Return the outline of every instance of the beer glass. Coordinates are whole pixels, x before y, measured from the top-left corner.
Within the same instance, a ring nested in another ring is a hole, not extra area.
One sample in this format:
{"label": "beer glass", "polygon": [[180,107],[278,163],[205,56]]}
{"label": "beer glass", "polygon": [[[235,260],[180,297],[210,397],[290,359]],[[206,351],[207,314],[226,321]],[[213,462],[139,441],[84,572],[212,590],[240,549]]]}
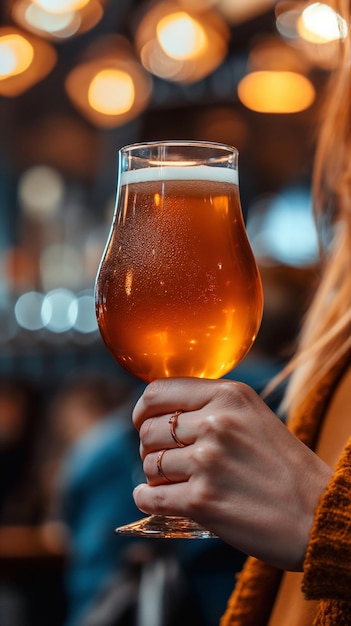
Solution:
{"label": "beer glass", "polygon": [[[111,229],[96,280],[96,311],[99,328],[105,344],[117,362],[132,374],[146,382],[163,377],[195,377],[217,379],[233,369],[248,352],[254,341],[260,325],[263,307],[262,286],[257,266],[246,234],[240,203],[238,173],[238,150],[227,145],[197,141],[163,141],[125,146],[120,150],[116,205]],[[211,532],[197,526],[193,521],[177,517],[152,516],[115,530],[120,534],[160,537],[212,537]]]}

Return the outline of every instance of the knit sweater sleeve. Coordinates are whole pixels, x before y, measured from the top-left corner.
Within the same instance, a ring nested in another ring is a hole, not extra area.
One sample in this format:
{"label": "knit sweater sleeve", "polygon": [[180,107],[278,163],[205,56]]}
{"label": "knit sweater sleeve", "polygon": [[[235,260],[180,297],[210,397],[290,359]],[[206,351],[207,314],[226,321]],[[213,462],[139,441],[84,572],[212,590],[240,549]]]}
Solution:
{"label": "knit sweater sleeve", "polygon": [[316,509],[315,519],[311,534],[304,565],[303,591],[307,599],[324,600],[350,600],[351,578],[351,438],[341,457],[331,480]]}

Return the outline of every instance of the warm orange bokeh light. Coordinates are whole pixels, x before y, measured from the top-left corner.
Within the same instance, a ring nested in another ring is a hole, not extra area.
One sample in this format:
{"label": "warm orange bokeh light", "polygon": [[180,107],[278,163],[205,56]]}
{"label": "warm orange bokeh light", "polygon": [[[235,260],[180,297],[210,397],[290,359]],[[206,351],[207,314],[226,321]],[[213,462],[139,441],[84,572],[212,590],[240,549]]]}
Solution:
{"label": "warm orange bokeh light", "polygon": [[68,11],[64,13],[54,13],[46,11],[36,4],[30,3],[23,13],[25,26],[38,31],[49,35],[51,34],[61,36],[61,38],[72,36],[78,31],[81,22],[79,12],[73,11]]}
{"label": "warm orange bokeh light", "polygon": [[4,253],[0,259],[6,281],[14,290],[19,292],[33,286],[35,284],[37,272],[37,260],[33,256],[30,251],[20,247],[8,248]]}
{"label": "warm orange bokeh light", "polygon": [[297,28],[300,36],[307,41],[318,44],[338,40],[346,37],[348,28],[345,20],[329,5],[321,2],[317,2],[308,5],[303,11],[297,22]]}
{"label": "warm orange bokeh light", "polygon": [[205,32],[200,23],[185,12],[181,11],[167,15],[160,19],[156,27],[157,38],[161,47],[166,54],[172,58],[181,60],[189,58],[195,57],[202,53],[208,43]]}
{"label": "warm orange bokeh light", "polygon": [[11,7],[11,16],[16,23],[22,28],[33,33],[50,40],[59,41],[66,40],[73,37],[88,31],[92,28],[102,19],[104,12],[103,7],[98,0],[92,0],[79,9],[68,9],[63,12],[53,12],[45,9],[41,4],[35,3],[31,0],[17,0]]}
{"label": "warm orange bokeh light", "polygon": [[186,9],[181,10],[180,4],[173,0],[162,0],[143,12],[137,25],[135,35],[135,45],[143,65],[148,72],[165,79],[177,82],[189,83],[198,81],[215,70],[224,59],[228,51],[229,29],[220,14],[214,10],[197,10],[193,7],[193,3],[186,3]]}
{"label": "warm orange bokeh light", "polygon": [[133,50],[128,40],[120,36],[111,35],[98,38],[85,52],[84,59],[74,67],[68,75],[65,82],[65,88],[70,99],[74,105],[90,122],[96,126],[104,128],[114,128],[126,123],[140,114],[145,108],[150,99],[152,88],[152,82],[150,77],[136,60]]}
{"label": "warm orange bokeh light", "polygon": [[70,11],[74,11],[78,10],[82,8],[89,3],[89,0],[31,0],[36,4],[46,11],[54,13],[62,13]]}
{"label": "warm orange bokeh light", "polygon": [[266,113],[295,113],[303,110],[309,107],[313,102],[315,98],[315,90],[311,82],[304,76],[295,72],[285,71],[258,71],[246,75],[240,82],[238,86],[238,95],[241,102],[248,108],[257,112]]}
{"label": "warm orange bokeh light", "polygon": [[104,69],[94,76],[90,84],[88,92],[88,98],[90,106],[97,111],[107,115],[119,115],[127,112],[132,108],[135,97],[135,90],[133,81],[131,77],[127,72],[115,69]]}
{"label": "warm orange bokeh light", "polygon": [[0,96],[11,97],[16,97],[44,78],[53,68],[57,59],[57,54],[55,50],[49,43],[45,42],[39,38],[12,26],[0,27]]}
{"label": "warm orange bokeh light", "polygon": [[15,33],[11,33],[0,37],[0,79],[2,79],[17,75],[27,70],[33,61],[34,53],[33,47],[30,42],[21,35]]}

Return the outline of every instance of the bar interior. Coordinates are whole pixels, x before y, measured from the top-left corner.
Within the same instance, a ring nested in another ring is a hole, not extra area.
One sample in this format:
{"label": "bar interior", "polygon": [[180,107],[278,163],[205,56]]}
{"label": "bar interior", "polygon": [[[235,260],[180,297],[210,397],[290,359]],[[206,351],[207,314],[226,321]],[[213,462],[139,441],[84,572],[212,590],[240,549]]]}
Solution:
{"label": "bar interior", "polygon": [[[3,0],[0,7],[0,618],[1,626],[171,626],[175,625],[214,626],[222,615],[233,583],[233,572],[240,569],[244,556],[219,540],[163,542],[115,537],[113,528],[141,516],[132,499],[132,488],[142,474],[137,437],[131,427],[131,410],[144,384],[115,362],[104,344],[97,325],[94,292],[95,278],[110,229],[116,196],[118,150],[132,143],[173,140],[214,142],[234,146],[239,150],[240,199],[247,233],[262,279],[264,298],[263,322],[252,350],[226,377],[247,382],[260,392],[292,354],[300,325],[313,293],[318,267],[318,247],[311,200],[311,178],[317,128],[325,85],[335,67],[336,51],[343,28],[342,20],[328,4],[285,0]],[[278,392],[269,400],[276,410],[280,399]]]}

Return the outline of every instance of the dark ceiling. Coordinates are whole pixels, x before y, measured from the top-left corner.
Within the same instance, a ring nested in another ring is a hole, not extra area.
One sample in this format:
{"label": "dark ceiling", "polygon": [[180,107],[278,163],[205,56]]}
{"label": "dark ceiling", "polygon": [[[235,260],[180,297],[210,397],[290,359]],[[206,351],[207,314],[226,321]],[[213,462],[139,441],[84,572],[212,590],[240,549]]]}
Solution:
{"label": "dark ceiling", "polygon": [[[51,73],[44,79],[18,98],[0,98],[0,251],[20,239],[18,226],[24,229],[20,209],[16,204],[16,184],[22,172],[33,165],[51,165],[60,171],[69,187],[80,194],[79,200],[84,208],[84,218],[95,227],[97,222],[105,219],[106,204],[115,191],[118,148],[127,143],[172,138],[214,140],[236,145],[239,150],[240,189],[244,214],[251,201],[262,195],[273,193],[289,185],[309,179],[313,154],[318,101],[308,110],[298,114],[282,115],[264,115],[248,110],[238,101],[236,88],[239,80],[246,72],[249,51],[254,42],[265,35],[276,34],[274,9],[254,19],[232,28],[228,57],[212,75],[193,85],[178,85],[155,78],[151,102],[143,115],[123,126],[109,130],[96,129],[74,108],[64,90],[64,82],[68,73],[79,61],[90,44],[101,35],[116,33],[124,35],[133,43],[134,16],[145,0],[106,0],[105,14],[100,23],[89,32],[64,43],[55,44],[59,60]],[[32,369],[31,334],[22,333],[12,341],[18,346],[29,345],[28,371]],[[26,246],[32,249],[40,244],[40,231],[36,232],[36,239],[27,227]],[[4,336],[13,319],[13,313],[6,311],[3,316],[0,310],[1,326]],[[9,25],[9,21],[4,0],[0,4],[0,25]],[[48,369],[55,377],[55,369],[50,355],[50,368],[44,359],[42,366],[43,377]],[[316,86],[322,85],[325,77],[317,74],[314,78]],[[14,362],[14,367],[26,367],[22,348],[20,363]]]}
{"label": "dark ceiling", "polygon": [[[181,85],[154,78],[153,96],[147,110],[138,118],[124,126],[111,130],[97,130],[75,110],[64,91],[64,80],[70,70],[80,59],[89,45],[99,36],[110,33],[120,33],[133,42],[133,24],[138,11],[146,2],[138,0],[113,0],[106,3],[104,18],[90,31],[69,41],[55,45],[59,59],[52,72],[42,81],[17,98],[0,98],[0,124],[2,161],[14,176],[33,164],[46,163],[57,167],[68,180],[78,181],[93,188],[98,200],[110,188],[116,168],[116,151],[121,145],[135,141],[171,138],[188,138],[224,141],[237,145],[241,154],[241,168],[247,170],[246,182],[248,200],[253,179],[255,191],[270,191],[296,179],[309,175],[313,145],[313,128],[311,123],[315,116],[315,106],[303,113],[285,116],[256,114],[244,108],[237,100],[236,85],[247,69],[247,54],[254,41],[264,35],[275,33],[274,8],[252,20],[232,28],[228,55],[225,61],[212,75],[192,85]],[[6,10],[2,7],[1,24],[10,24]],[[228,118],[229,122],[221,128],[212,121],[217,117],[218,122]]]}

